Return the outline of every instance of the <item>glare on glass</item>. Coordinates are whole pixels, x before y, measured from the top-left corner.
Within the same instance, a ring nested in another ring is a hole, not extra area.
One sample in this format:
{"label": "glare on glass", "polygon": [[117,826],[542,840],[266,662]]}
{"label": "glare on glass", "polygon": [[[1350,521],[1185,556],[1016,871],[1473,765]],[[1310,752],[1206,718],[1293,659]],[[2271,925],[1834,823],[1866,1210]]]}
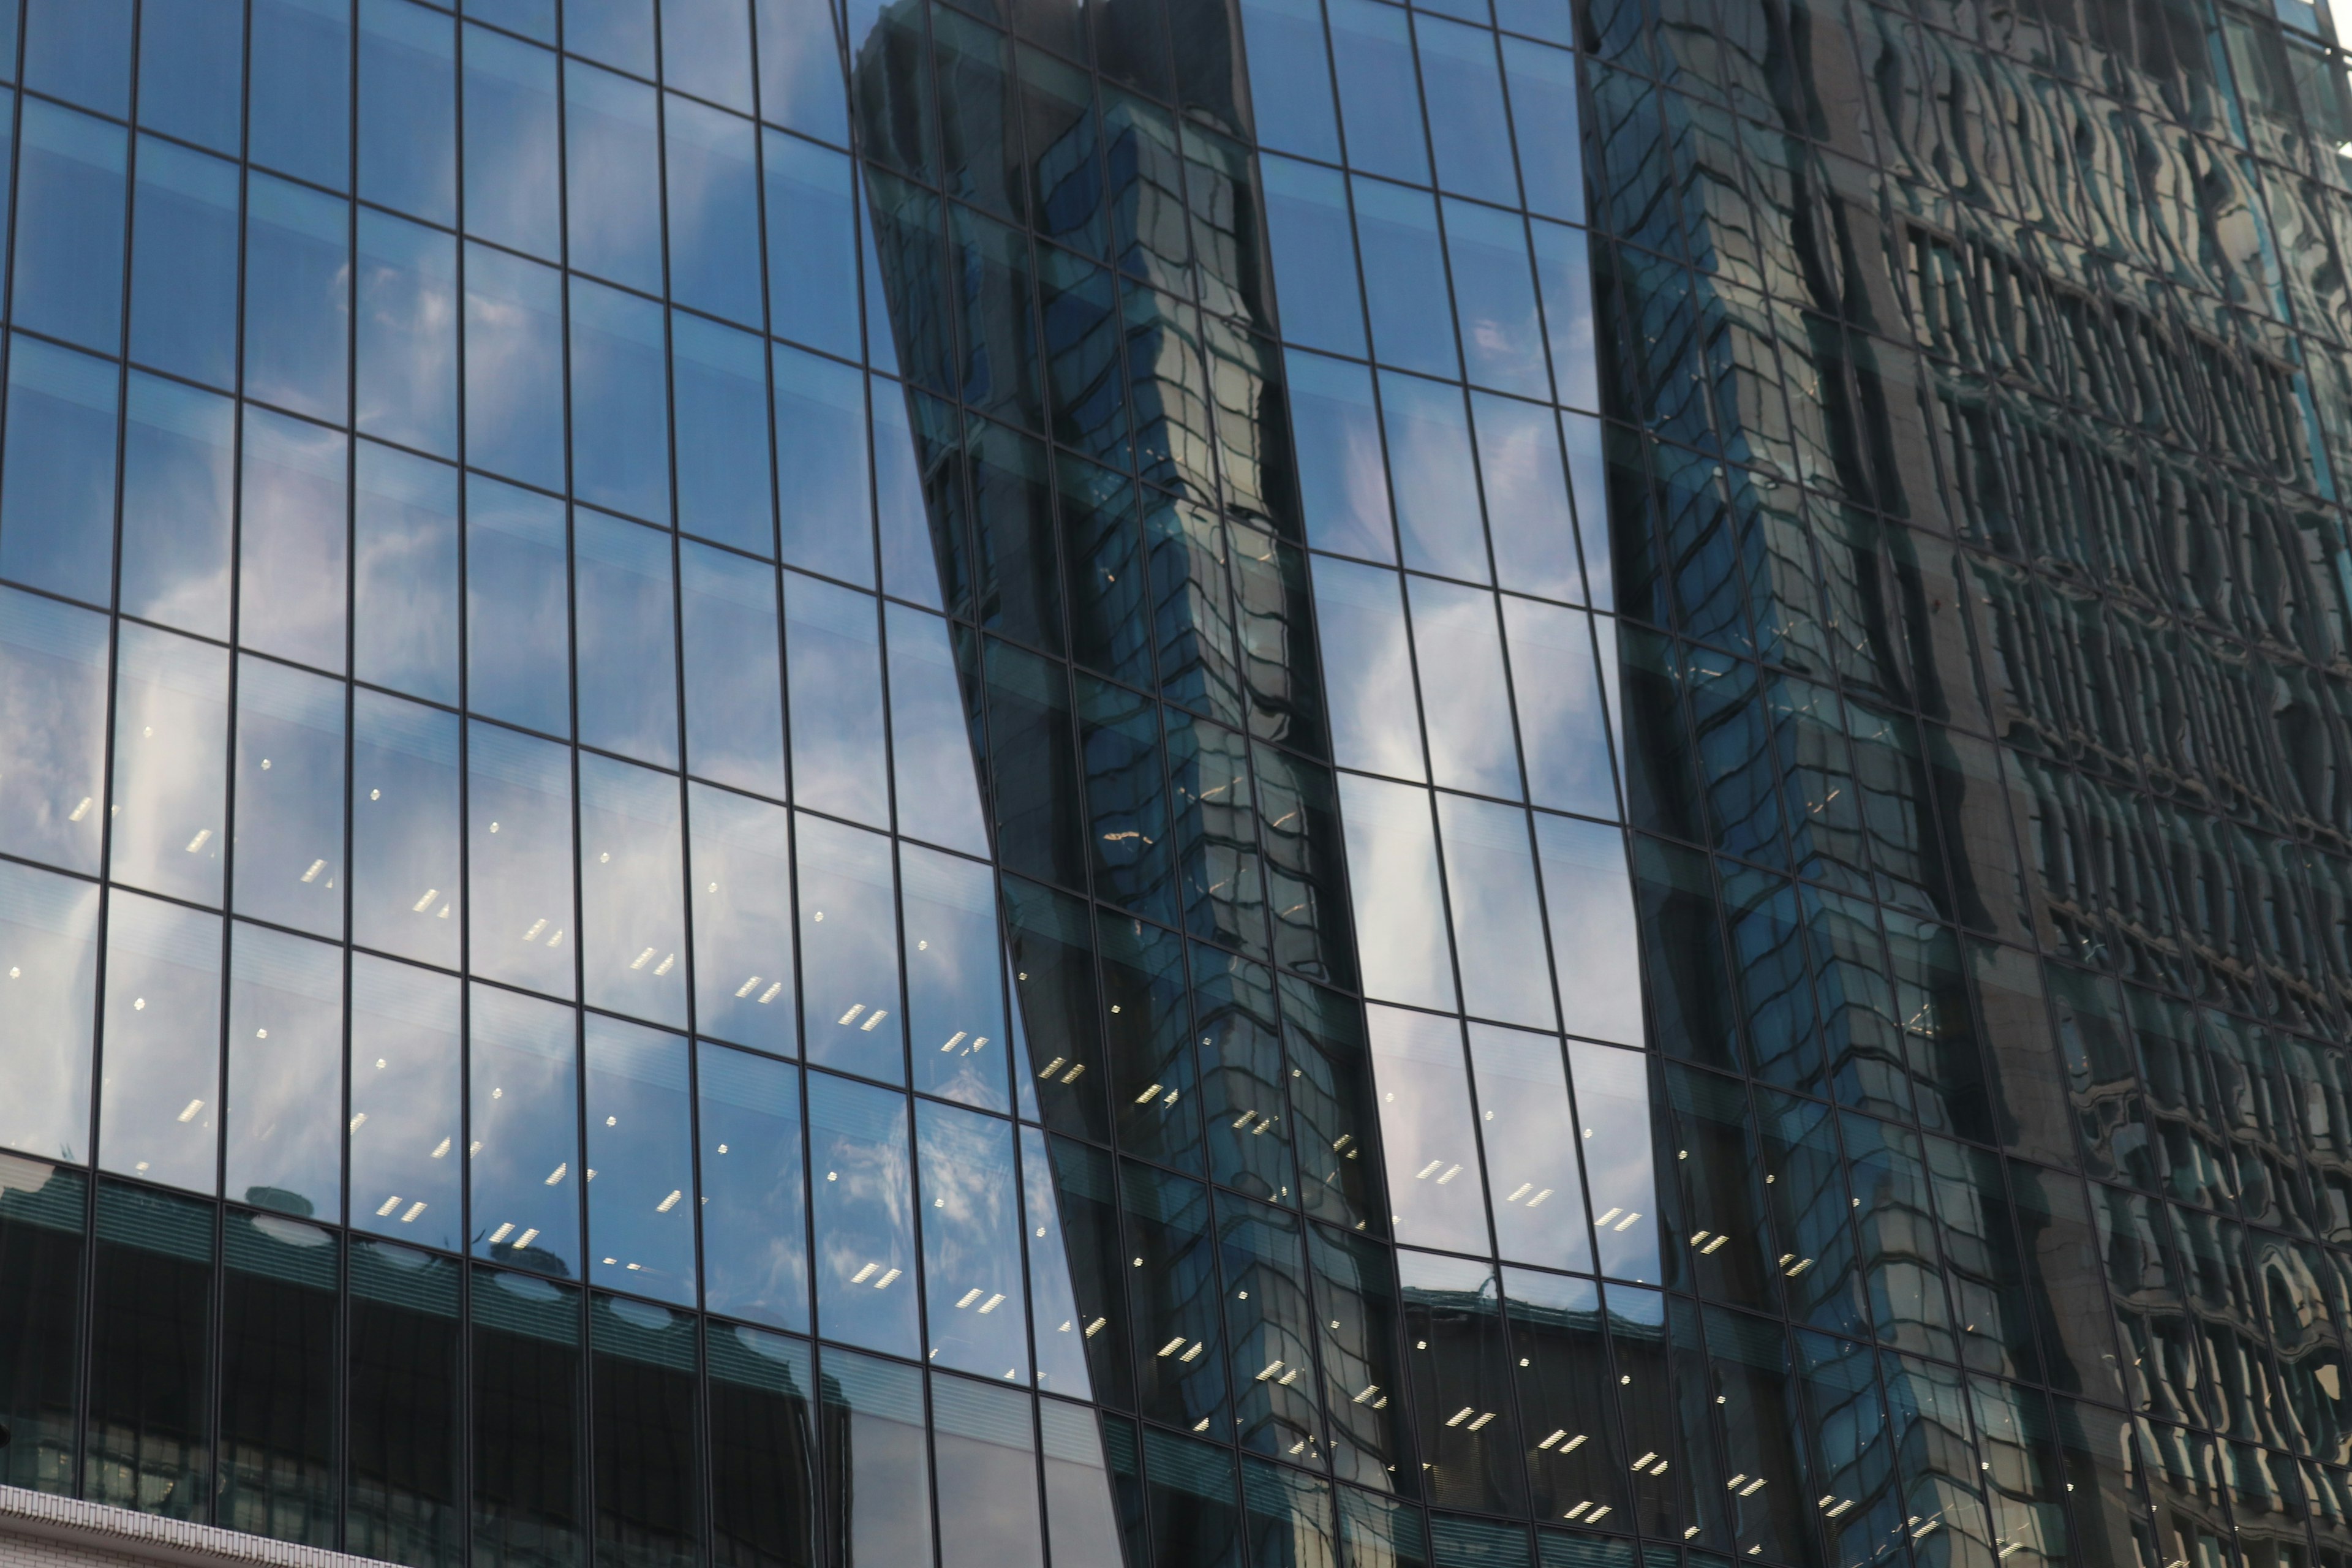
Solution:
{"label": "glare on glass", "polygon": [[148,627],[124,623],[118,635],[110,872],[115,879],[215,906],[221,902],[226,778],[228,658],[223,649]]}
{"label": "glare on glass", "polygon": [[351,1113],[348,1127],[352,1226],[418,1245],[455,1250],[460,1244],[465,1152],[461,1146],[461,982],[452,977],[359,952],[352,957],[349,1061]]}
{"label": "glare on glass", "polygon": [[341,1149],[338,1131],[342,1104],[343,960],[340,948],[238,921],[231,927],[225,1190],[238,1201],[285,1213],[337,1222],[342,1208]]}
{"label": "glare on glass", "polygon": [[1454,1019],[1373,1005],[1368,1012],[1394,1235],[1399,1241],[1486,1253],[1488,1245],[1477,1134],[1464,1058],[1462,1025]]}

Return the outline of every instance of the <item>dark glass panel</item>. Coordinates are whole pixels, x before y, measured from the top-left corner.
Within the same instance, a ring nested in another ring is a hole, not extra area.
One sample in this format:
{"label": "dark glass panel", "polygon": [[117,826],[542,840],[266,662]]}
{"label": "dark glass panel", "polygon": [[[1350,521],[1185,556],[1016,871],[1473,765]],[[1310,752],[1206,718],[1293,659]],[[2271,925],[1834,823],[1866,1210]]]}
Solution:
{"label": "dark glass panel", "polygon": [[226,1223],[217,1518],[225,1527],[311,1546],[331,1546],[336,1539],[335,1454],[340,1379],[337,1339],[341,1247],[336,1235],[291,1219],[231,1212]]}
{"label": "dark glass panel", "polygon": [[757,1330],[711,1322],[705,1325],[704,1350],[710,1427],[712,1558],[720,1568],[812,1568],[816,1561],[817,1503],[816,1440],[813,1409],[814,1380],[807,1344]]}
{"label": "dark glass panel", "polygon": [[173,1518],[203,1521],[210,1512],[211,1447],[209,1437],[215,1215],[209,1205],[109,1183],[100,1185],[92,1296],[89,1388],[81,1491],[89,1500]]}
{"label": "dark glass panel", "polygon": [[596,1560],[630,1568],[683,1568],[698,1561],[702,1497],[696,1373],[696,1332],[691,1318],[663,1307],[598,1294],[591,1307],[591,1365],[596,1510]]}
{"label": "dark glass panel", "polygon": [[473,1273],[471,1338],[472,1562],[504,1568],[574,1568],[585,1556],[582,1463],[583,1398],[579,1294],[573,1289],[539,1278],[478,1267]]}
{"label": "dark glass panel", "polygon": [[346,1520],[345,1547],[353,1553],[421,1568],[452,1568],[462,1560],[464,1526],[458,1265],[452,1260],[382,1242],[354,1242],[351,1254]]}
{"label": "dark glass panel", "polygon": [[75,1489],[75,1425],[88,1187],[82,1174],[0,1155],[0,1422],[9,1432],[9,1443],[0,1452],[0,1477],[9,1487],[70,1495]]}

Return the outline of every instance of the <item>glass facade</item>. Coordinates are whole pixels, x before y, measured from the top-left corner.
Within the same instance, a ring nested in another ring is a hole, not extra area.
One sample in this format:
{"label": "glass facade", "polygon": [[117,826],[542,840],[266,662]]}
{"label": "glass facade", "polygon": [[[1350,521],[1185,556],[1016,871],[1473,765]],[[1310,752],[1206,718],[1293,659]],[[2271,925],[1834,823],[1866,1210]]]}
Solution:
{"label": "glass facade", "polygon": [[2352,447],[2352,12],[2274,0],[5,0],[0,580],[0,1481],[424,1568],[2352,1568],[2352,541],[2334,476]]}

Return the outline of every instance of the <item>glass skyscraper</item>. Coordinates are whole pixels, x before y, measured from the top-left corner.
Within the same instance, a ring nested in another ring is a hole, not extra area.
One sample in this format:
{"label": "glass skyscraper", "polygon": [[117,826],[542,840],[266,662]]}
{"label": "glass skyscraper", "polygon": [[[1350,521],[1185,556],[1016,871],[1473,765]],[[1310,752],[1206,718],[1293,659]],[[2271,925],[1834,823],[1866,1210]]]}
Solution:
{"label": "glass skyscraper", "polygon": [[423,1568],[2352,1568],[2352,6],[2127,0],[4,0],[5,374],[0,376],[0,1564],[316,1548]]}

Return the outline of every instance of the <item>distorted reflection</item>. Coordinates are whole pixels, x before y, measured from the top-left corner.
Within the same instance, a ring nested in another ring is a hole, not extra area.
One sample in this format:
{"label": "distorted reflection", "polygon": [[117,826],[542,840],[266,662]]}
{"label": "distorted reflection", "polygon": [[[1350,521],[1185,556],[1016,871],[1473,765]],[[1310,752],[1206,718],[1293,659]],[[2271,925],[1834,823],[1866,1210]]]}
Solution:
{"label": "distorted reflection", "polygon": [[811,1178],[817,1250],[814,1264],[819,1329],[826,1337],[910,1357],[918,1353],[919,1289],[914,1279],[913,1184],[909,1156],[908,1102],[903,1094],[813,1072],[808,1082]]}

